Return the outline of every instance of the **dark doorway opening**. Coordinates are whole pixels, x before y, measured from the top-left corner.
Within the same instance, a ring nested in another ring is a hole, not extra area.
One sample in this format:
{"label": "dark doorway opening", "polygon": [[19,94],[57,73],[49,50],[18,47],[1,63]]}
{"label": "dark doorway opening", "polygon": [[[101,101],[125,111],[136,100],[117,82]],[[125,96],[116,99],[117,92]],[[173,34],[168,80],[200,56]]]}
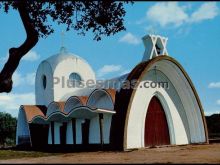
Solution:
{"label": "dark doorway opening", "polygon": [[48,142],[48,137],[49,125],[37,124],[30,124],[29,126],[30,130],[31,138],[32,147],[37,148],[41,148],[47,146]]}
{"label": "dark doorway opening", "polygon": [[60,139],[61,145],[65,145],[66,143],[66,135],[67,127],[67,123],[63,123],[63,124],[60,128]]}
{"label": "dark doorway opening", "polygon": [[82,123],[82,141],[83,145],[88,145],[89,143],[89,130],[90,120],[89,119],[85,119],[85,121],[86,122]]}

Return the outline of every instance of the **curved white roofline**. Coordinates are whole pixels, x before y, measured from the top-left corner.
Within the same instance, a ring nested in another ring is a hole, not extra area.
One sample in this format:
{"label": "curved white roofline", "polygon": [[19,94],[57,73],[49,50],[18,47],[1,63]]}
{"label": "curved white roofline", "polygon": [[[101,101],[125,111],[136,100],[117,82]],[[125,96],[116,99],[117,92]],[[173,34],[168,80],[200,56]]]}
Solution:
{"label": "curved white roofline", "polygon": [[[94,108],[96,109],[93,109],[87,106],[81,106],[79,107],[73,108],[67,115],[66,113],[59,111],[55,111],[51,113],[48,117],[41,116],[39,115],[34,117],[29,123],[35,122],[36,121],[40,121],[41,124],[48,124],[51,121],[56,120],[56,118],[57,116],[60,120],[61,118],[66,121],[74,117],[78,117],[78,119],[81,115],[81,118],[85,118],[89,116],[92,117],[93,117],[97,114],[102,113],[107,113],[114,114],[117,112],[110,110],[100,109]],[[85,115],[86,112],[86,117]],[[78,112],[80,113],[77,113]],[[82,113],[83,112],[85,113]],[[44,120],[44,123],[43,122]]]}
{"label": "curved white roofline", "polygon": [[[61,46],[60,52],[51,56],[44,60],[45,61],[47,61],[52,67],[53,69],[56,66],[58,66],[56,65],[64,60],[69,59],[74,59],[78,60],[78,59],[82,61],[90,66],[88,62],[86,60],[79,56],[75,54],[71,53],[67,51],[66,48],[62,47]],[[65,50],[63,50],[64,48]]]}
{"label": "curved white roofline", "polygon": [[[102,98],[104,97],[102,96],[107,96],[108,100],[103,100],[103,101],[102,105],[105,105],[106,107],[103,109],[114,110],[114,102],[110,93],[105,89],[95,89],[89,96],[86,104],[88,107],[92,107],[94,106],[94,108],[100,108],[96,106],[98,105],[93,105],[92,104],[93,100],[96,101],[102,101],[101,99]],[[107,102],[109,101],[110,100],[111,104],[112,105],[107,107]],[[100,98],[96,98],[99,97],[100,97]]]}
{"label": "curved white roofline", "polygon": [[[65,103],[64,108],[64,112],[67,113],[70,111],[72,110],[68,107],[71,106],[73,107],[71,108],[75,108],[78,107],[83,106],[83,104],[79,97],[75,96],[70,96],[72,97],[69,97],[67,101]],[[72,102],[72,101],[75,103],[74,105]]]}
{"label": "curved white roofline", "polygon": [[55,101],[51,102],[48,106],[46,116],[50,116],[51,113],[52,115],[52,113],[57,111],[58,113],[60,111],[61,113],[62,109],[62,108],[58,102]]}

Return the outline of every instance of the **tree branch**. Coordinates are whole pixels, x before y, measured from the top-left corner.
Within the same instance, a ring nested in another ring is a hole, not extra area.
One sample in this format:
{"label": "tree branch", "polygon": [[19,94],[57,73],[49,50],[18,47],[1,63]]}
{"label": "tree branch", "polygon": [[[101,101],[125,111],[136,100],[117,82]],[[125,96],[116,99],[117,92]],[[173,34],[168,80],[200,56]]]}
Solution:
{"label": "tree branch", "polygon": [[32,23],[32,21],[29,14],[27,6],[27,1],[19,1],[15,2],[18,8],[18,11],[25,29],[27,37],[23,44],[19,47],[17,48],[10,48],[9,51],[9,56],[8,60],[5,64],[0,74],[0,93],[4,92],[8,92],[7,93],[11,91],[13,83],[12,78],[13,73],[14,73],[18,66],[20,62],[20,61],[25,54],[35,46],[38,41],[38,38],[39,34],[35,29]]}

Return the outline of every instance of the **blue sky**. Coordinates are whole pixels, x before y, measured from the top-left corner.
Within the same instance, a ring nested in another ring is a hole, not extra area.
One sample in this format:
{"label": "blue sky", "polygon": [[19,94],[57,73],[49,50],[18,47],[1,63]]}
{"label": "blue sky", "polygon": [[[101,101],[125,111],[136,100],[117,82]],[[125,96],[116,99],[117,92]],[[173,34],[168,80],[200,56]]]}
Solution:
{"label": "blue sky", "polygon": [[[64,45],[69,51],[82,57],[90,63],[98,78],[108,78],[115,77],[129,71],[133,68],[141,61],[144,50],[144,46],[141,39],[145,34],[153,33],[168,37],[168,42],[167,47],[169,55],[173,57],[179,61],[185,69],[191,78],[196,88],[202,102],[206,115],[220,112],[220,25],[220,2],[135,2],[134,5],[126,5],[125,25],[127,30],[110,37],[105,37],[99,42],[93,40],[93,33],[87,33],[86,37],[77,35],[75,31],[65,32]],[[61,32],[65,30],[65,26],[56,24],[52,22],[55,32],[47,38],[41,38],[37,44],[21,62],[14,76],[14,88],[10,94],[0,93],[0,111],[8,112],[17,117],[19,105],[24,104],[34,104],[34,78],[37,67],[42,60],[58,52],[61,46]],[[17,11],[10,11],[8,15],[1,11],[0,16],[0,20],[1,24],[0,29],[0,68],[2,68],[7,56],[9,48],[19,46],[26,38],[25,32]]]}

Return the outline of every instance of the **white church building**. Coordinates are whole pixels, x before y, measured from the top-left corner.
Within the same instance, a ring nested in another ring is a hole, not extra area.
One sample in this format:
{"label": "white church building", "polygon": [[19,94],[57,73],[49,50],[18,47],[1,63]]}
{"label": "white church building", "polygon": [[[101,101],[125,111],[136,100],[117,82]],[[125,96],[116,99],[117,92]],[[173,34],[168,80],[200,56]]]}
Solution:
{"label": "white church building", "polygon": [[[16,142],[17,146],[27,146],[43,148],[56,146],[57,147],[69,146],[73,148],[78,148],[85,149],[89,147],[107,146],[111,149],[118,149],[123,150],[165,145],[178,145],[200,143],[208,143],[208,134],[202,105],[193,83],[181,65],[173,58],[169,56],[166,48],[167,38],[156,35],[146,35],[143,39],[145,50],[142,61],[129,73],[122,76],[111,79],[111,83],[101,88],[97,86],[89,87],[85,85],[82,88],[81,83],[91,81],[96,82],[95,73],[91,67],[85,60],[80,57],[68,52],[63,46],[59,53],[48,58],[41,62],[37,70],[35,84],[36,105],[21,105],[19,111],[16,136]],[[132,82],[134,79],[136,82],[132,88],[125,88],[122,84],[115,86],[113,82]],[[168,87],[160,87],[158,84],[165,81]],[[75,86],[68,86],[67,81],[75,82]]]}

